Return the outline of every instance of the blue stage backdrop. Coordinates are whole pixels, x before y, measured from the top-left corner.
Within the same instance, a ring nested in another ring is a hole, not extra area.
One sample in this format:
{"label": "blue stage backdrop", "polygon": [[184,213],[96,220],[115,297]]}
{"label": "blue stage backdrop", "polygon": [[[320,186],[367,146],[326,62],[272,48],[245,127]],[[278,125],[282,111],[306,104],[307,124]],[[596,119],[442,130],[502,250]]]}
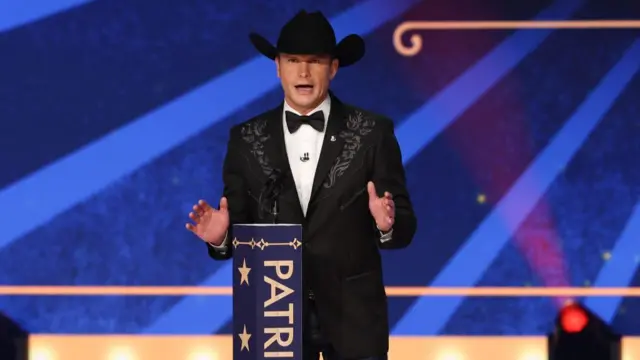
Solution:
{"label": "blue stage backdrop", "polygon": [[[301,8],[320,9],[334,22],[339,38],[354,31],[366,37],[368,54],[360,64],[340,71],[332,89],[345,101],[384,114],[394,119],[420,228],[410,249],[384,253],[385,278],[388,286],[512,286],[639,286],[640,180],[640,32],[636,29],[476,29],[408,30],[395,45],[393,32],[408,21],[453,20],[567,20],[640,18],[639,7],[630,1],[447,1],[392,0],[258,1],[181,0],[160,2],[145,0],[54,0],[30,2],[7,0],[0,2],[0,285],[39,285],[177,285],[231,286],[231,263],[210,260],[203,245],[183,228],[191,205],[200,198],[216,202],[221,194],[221,166],[230,127],[282,101],[273,63],[256,55],[246,35],[257,30],[275,41],[281,25]],[[0,296],[0,310],[31,333],[222,334],[231,332],[231,296],[53,296]],[[428,297],[394,296],[389,299],[393,335],[470,334],[542,334],[549,330],[557,309],[553,299],[542,297]],[[637,300],[616,297],[586,299],[586,303],[624,334],[640,334],[640,304]],[[412,35],[422,37],[422,46],[414,55],[406,54]]]}

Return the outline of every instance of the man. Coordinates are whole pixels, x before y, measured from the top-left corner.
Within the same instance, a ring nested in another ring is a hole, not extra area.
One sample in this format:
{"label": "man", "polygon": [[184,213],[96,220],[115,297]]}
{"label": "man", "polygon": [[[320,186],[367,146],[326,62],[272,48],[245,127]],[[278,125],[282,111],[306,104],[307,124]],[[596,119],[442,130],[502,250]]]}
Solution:
{"label": "man", "polygon": [[412,241],[416,228],[416,221],[406,186],[401,154],[391,120],[343,103],[329,91],[329,85],[339,68],[356,63],[364,54],[364,40],[356,35],[350,35],[337,44],[333,28],[321,13],[301,11],[282,28],[276,48],[258,34],[251,34],[250,39],[257,50],[274,61],[284,92],[284,103],[275,108],[232,128],[223,169],[224,193],[216,210],[201,199],[188,216],[194,221],[185,226],[207,243],[209,255],[218,260],[229,259],[232,254],[228,242],[232,223],[272,223],[274,218],[259,205],[259,194],[266,181],[276,173],[282,174],[283,189],[279,196],[278,222],[303,224],[303,285],[309,301],[305,309],[306,322],[304,340],[305,359],[318,359],[321,352],[325,360],[387,360],[389,331],[386,294],[383,286],[380,249],[404,248]]}

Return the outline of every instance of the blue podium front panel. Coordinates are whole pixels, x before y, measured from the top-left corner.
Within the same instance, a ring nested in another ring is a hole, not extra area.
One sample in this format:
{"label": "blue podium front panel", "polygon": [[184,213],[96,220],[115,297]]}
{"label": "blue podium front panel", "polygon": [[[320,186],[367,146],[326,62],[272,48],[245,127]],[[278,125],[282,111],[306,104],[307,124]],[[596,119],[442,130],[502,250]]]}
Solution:
{"label": "blue podium front panel", "polygon": [[252,360],[274,358],[302,360],[302,331],[303,325],[302,252],[301,243],[302,229],[300,225],[280,224],[267,225],[261,224],[234,225],[231,246],[233,246],[233,292],[234,360]]}

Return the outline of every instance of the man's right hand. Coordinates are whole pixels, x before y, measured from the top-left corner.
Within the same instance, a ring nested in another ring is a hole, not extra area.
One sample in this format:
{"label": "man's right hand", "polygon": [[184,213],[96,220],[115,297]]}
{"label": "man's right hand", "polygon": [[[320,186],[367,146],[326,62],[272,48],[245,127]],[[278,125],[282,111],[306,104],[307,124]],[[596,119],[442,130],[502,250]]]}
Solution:
{"label": "man's right hand", "polygon": [[193,206],[193,211],[189,213],[189,217],[194,223],[187,223],[185,227],[201,239],[206,242],[217,246],[221,245],[225,238],[229,225],[228,203],[226,197],[221,197],[219,210],[213,208],[205,200],[200,200],[197,204]]}

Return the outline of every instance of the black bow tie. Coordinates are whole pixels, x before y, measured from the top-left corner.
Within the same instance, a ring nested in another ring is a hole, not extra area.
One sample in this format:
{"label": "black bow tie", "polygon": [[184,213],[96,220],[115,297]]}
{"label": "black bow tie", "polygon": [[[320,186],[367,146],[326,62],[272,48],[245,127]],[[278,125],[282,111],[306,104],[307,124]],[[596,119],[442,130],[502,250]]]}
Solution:
{"label": "black bow tie", "polygon": [[323,132],[325,124],[325,120],[323,111],[318,111],[314,113],[307,116],[303,115],[298,115],[294,113],[289,111],[285,111],[287,127],[288,127],[290,133],[295,133],[299,129],[301,125],[306,124],[310,125],[319,132]]}

